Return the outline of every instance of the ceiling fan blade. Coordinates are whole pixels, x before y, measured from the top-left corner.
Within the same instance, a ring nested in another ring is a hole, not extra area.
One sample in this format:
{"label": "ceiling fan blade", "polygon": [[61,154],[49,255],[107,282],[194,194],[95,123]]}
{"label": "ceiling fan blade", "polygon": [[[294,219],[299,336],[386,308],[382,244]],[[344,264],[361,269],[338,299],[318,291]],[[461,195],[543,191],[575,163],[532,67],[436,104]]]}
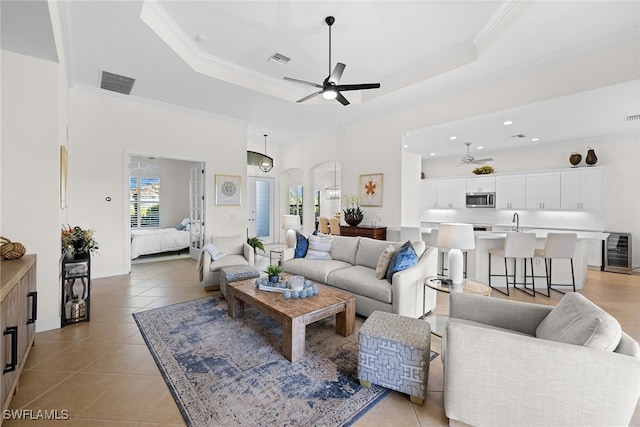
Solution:
{"label": "ceiling fan blade", "polygon": [[345,106],[350,104],[350,103],[342,94],[338,92],[336,98],[341,104]]}
{"label": "ceiling fan blade", "polygon": [[355,84],[341,85],[337,85],[336,88],[339,91],[351,91],[356,90],[371,89],[375,89],[380,88],[380,83],[368,83],[364,84]]}
{"label": "ceiling fan blade", "polygon": [[491,158],[486,158],[482,159],[474,159],[471,163],[477,164],[481,164],[485,163],[489,161],[493,161],[493,159]]}
{"label": "ceiling fan blade", "polygon": [[328,78],[328,81],[334,83],[334,84],[338,84],[341,77],[346,66],[345,64],[338,62]]}
{"label": "ceiling fan blade", "polygon": [[286,77],[282,78],[285,80],[294,82],[302,84],[319,88],[322,88],[323,86],[318,84],[305,81],[297,79]]}
{"label": "ceiling fan blade", "polygon": [[306,101],[322,93],[322,91],[318,91],[320,92],[316,92],[304,97],[297,101],[299,103]]}

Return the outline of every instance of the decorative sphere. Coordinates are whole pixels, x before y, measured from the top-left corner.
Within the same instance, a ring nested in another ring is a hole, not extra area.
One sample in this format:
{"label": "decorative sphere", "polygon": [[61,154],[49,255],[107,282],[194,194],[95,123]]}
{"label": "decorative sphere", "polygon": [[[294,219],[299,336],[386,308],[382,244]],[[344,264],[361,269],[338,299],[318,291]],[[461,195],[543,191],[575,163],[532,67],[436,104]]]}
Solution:
{"label": "decorative sphere", "polygon": [[317,286],[315,286],[311,289],[313,290],[313,295],[317,295],[319,292],[319,290]]}
{"label": "decorative sphere", "polygon": [[292,298],[299,298],[299,292],[297,291],[292,291],[291,294]]}
{"label": "decorative sphere", "polygon": [[307,287],[312,286],[312,282],[309,280],[305,280],[305,287]]}
{"label": "decorative sphere", "polygon": [[291,291],[288,291],[288,290],[284,292],[283,295],[285,299],[290,299],[292,295]]}

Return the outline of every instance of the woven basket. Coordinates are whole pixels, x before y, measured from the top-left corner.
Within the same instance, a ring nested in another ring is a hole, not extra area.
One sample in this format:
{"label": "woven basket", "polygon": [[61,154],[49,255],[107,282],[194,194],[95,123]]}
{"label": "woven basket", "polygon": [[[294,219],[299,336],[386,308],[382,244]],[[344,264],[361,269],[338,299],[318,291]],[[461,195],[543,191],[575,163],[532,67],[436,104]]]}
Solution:
{"label": "woven basket", "polygon": [[22,244],[17,242],[13,242],[5,237],[0,236],[0,259],[7,260],[17,259],[23,256],[26,252],[26,248]]}

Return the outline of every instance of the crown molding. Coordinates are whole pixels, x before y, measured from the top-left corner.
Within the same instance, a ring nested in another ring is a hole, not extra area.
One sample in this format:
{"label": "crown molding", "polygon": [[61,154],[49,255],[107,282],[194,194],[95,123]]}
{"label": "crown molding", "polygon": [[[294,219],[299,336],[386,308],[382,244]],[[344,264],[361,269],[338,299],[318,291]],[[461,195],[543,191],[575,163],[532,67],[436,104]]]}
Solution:
{"label": "crown molding", "polygon": [[129,102],[151,106],[162,110],[182,113],[207,118],[240,126],[246,129],[250,124],[249,122],[200,110],[194,109],[141,97],[133,96],[105,90],[95,87],[82,84],[75,84],[69,89],[90,94],[101,97],[107,97]]}
{"label": "crown molding", "polygon": [[207,54],[198,49],[195,43],[184,32],[167,12],[156,0],[144,0],[143,6],[140,15],[141,20],[188,65],[196,72],[265,94],[293,102],[306,95],[301,89],[283,80],[274,78],[230,62],[215,56]]}

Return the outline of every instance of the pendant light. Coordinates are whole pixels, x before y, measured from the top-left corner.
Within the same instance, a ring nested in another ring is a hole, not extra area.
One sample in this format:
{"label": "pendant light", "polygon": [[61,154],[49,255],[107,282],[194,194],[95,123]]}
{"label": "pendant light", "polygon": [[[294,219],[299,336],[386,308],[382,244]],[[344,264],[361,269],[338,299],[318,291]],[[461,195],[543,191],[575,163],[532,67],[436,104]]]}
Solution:
{"label": "pendant light", "polygon": [[260,162],[259,166],[260,170],[266,173],[270,171],[273,167],[273,160],[272,158],[267,156],[266,150],[267,142],[267,134],[264,134],[265,144],[264,156]]}
{"label": "pendant light", "polygon": [[325,197],[326,199],[331,200],[340,199],[341,197],[341,190],[339,185],[337,185],[337,164],[338,163],[334,162],[334,185],[330,187],[328,187],[324,189]]}
{"label": "pendant light", "polygon": [[253,151],[247,151],[247,164],[250,165],[258,166],[260,170],[266,173],[270,171],[273,167],[273,159],[266,155],[266,140],[267,136],[265,133],[265,149],[264,154]]}

